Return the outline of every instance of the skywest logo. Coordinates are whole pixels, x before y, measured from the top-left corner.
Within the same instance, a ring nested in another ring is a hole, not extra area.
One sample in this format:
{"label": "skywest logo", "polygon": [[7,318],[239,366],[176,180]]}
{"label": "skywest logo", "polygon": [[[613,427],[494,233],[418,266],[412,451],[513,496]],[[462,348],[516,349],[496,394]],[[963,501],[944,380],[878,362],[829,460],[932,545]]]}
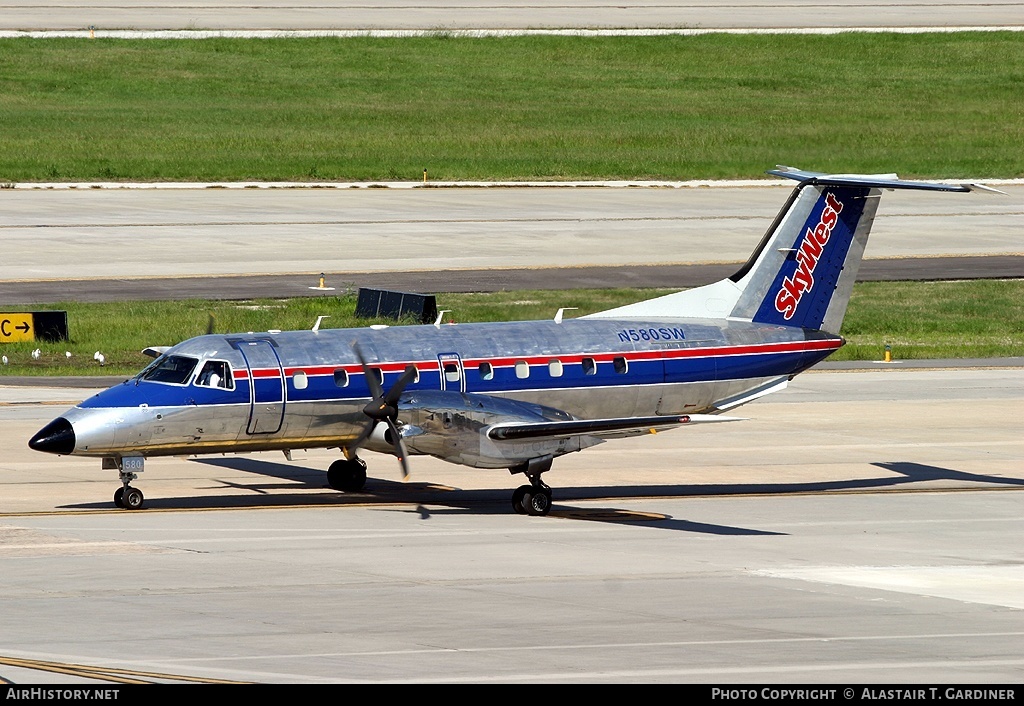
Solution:
{"label": "skywest logo", "polygon": [[792,278],[786,276],[775,300],[775,308],[787,320],[792,318],[804,293],[812,289],[814,285],[813,272],[838,220],[838,214],[843,210],[843,204],[837,200],[832,193],[826,193],[826,203],[817,226],[812,229],[808,228],[796,254],[798,266]]}

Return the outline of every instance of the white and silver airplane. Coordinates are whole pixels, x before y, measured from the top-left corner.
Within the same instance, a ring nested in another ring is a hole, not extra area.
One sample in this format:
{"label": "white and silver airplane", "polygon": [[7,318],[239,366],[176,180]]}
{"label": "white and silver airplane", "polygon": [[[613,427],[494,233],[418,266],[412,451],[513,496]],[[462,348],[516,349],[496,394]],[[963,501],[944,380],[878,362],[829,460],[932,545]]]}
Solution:
{"label": "white and silver airplane", "polygon": [[329,486],[345,492],[360,492],[366,480],[366,463],[356,455],[361,449],[394,454],[408,476],[407,454],[424,454],[475,468],[508,470],[529,480],[512,493],[512,508],[521,514],[547,515],[552,503],[551,489],[541,479],[556,457],[617,438],[702,422],[727,420],[720,413],[784,388],[789,380],[844,345],[840,329],[883,188],[960,192],[987,187],[903,181],[895,175],[833,175],[780,167],[766,173],[800,182],[748,260],[733,276],[716,283],[573,319],[517,322],[384,327],[311,330],[200,336],[149,354],[159,356],[139,374],[88,399],[45,426],[29,440],[30,448],[52,454],[101,457],[103,469],[118,470],[121,483],[114,496],[116,506],[133,510],[143,506],[143,493],[131,485],[149,457],[283,450],[338,447],[343,455],[326,471]]}

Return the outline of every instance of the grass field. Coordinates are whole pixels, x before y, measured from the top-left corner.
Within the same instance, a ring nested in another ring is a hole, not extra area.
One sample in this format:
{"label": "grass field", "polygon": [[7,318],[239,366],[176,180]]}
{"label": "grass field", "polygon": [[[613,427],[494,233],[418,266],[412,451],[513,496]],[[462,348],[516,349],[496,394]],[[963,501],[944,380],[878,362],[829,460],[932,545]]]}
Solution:
{"label": "grass field", "polygon": [[[820,171],[897,172],[904,178],[1024,177],[1024,34],[1011,32],[919,34],[723,35],[648,37],[456,37],[238,40],[2,39],[0,48],[0,183],[109,180],[420,181],[425,168],[432,180],[670,179],[756,177],[778,162]],[[354,297],[281,301],[67,304],[72,341],[43,347],[38,362],[28,355],[36,344],[5,344],[2,375],[132,373],[149,361],[138,352],[145,346],[174,343],[205,331],[211,314],[218,331],[308,328],[322,314],[332,328],[368,324],[353,318]],[[843,333],[850,343],[833,358],[877,359],[888,344],[898,359],[1024,355],[1024,282],[958,282],[954,283],[861,283],[855,289]],[[439,307],[453,310],[457,322],[549,318],[561,306],[578,306],[577,316],[659,294],[650,290],[439,295]],[[101,370],[91,358],[103,350],[109,364]]]}
{"label": "grass field", "polygon": [[[327,296],[284,300],[230,301],[129,302],[112,304],[63,304],[51,308],[67,310],[71,340],[64,344],[10,343],[2,348],[10,363],[0,369],[0,382],[6,375],[63,375],[134,374],[151,360],[139,352],[149,345],[169,345],[206,332],[212,315],[215,332],[308,329],[320,315],[329,316],[322,328],[364,327],[372,323],[396,323],[354,318],[356,296]],[[1024,355],[1024,280],[1005,281],[857,283],[842,331],[849,343],[830,358],[834,360],[876,360],[882,358],[887,344],[896,359],[1000,357]],[[484,321],[550,319],[560,307],[576,306],[566,317],[578,316],[667,293],[653,290],[609,289],[603,290],[540,291],[437,295],[438,307],[453,312],[444,319],[460,324]],[[102,368],[92,359],[95,352],[102,351],[108,363]],[[31,351],[38,347],[42,353],[38,360],[31,358]]]}
{"label": "grass field", "polygon": [[754,177],[778,162],[821,171],[896,172],[906,178],[1021,177],[1024,168],[1024,35],[1012,32],[971,33],[623,37],[357,38],[242,40],[2,39],[0,54],[0,182],[103,180],[420,180],[425,168],[431,179],[668,179]]}

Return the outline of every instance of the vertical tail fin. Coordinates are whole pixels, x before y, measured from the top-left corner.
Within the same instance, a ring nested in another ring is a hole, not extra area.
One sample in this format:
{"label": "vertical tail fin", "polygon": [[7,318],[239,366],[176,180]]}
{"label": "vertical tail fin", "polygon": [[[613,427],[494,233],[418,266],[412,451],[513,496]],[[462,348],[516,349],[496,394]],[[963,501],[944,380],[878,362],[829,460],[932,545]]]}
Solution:
{"label": "vertical tail fin", "polygon": [[824,330],[837,334],[843,318],[878,205],[880,190],[867,186],[827,185],[804,182],[795,190],[796,198],[765,244],[732,279],[742,292],[730,315],[755,322]]}
{"label": "vertical tail fin", "polygon": [[972,191],[970,186],[901,181],[896,175],[829,175],[781,167],[768,173],[800,182],[747,262],[735,275],[717,283],[592,315],[596,317],[658,316],[704,318],[729,318],[838,333],[843,319],[877,208],[882,189],[909,189],[963,192]]}

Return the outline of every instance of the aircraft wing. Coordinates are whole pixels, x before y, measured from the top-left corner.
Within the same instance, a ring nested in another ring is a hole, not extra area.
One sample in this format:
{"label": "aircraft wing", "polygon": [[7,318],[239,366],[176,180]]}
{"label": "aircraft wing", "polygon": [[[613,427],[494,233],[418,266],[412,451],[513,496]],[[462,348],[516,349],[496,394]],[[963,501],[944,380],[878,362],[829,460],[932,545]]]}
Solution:
{"label": "aircraft wing", "polygon": [[716,422],[741,421],[736,417],[726,417],[715,415],[694,414],[686,415],[611,418],[588,420],[529,422],[500,422],[489,426],[486,430],[487,437],[493,440],[552,439],[567,438],[586,435],[607,439],[612,438],[621,438],[660,431],[688,424]]}

